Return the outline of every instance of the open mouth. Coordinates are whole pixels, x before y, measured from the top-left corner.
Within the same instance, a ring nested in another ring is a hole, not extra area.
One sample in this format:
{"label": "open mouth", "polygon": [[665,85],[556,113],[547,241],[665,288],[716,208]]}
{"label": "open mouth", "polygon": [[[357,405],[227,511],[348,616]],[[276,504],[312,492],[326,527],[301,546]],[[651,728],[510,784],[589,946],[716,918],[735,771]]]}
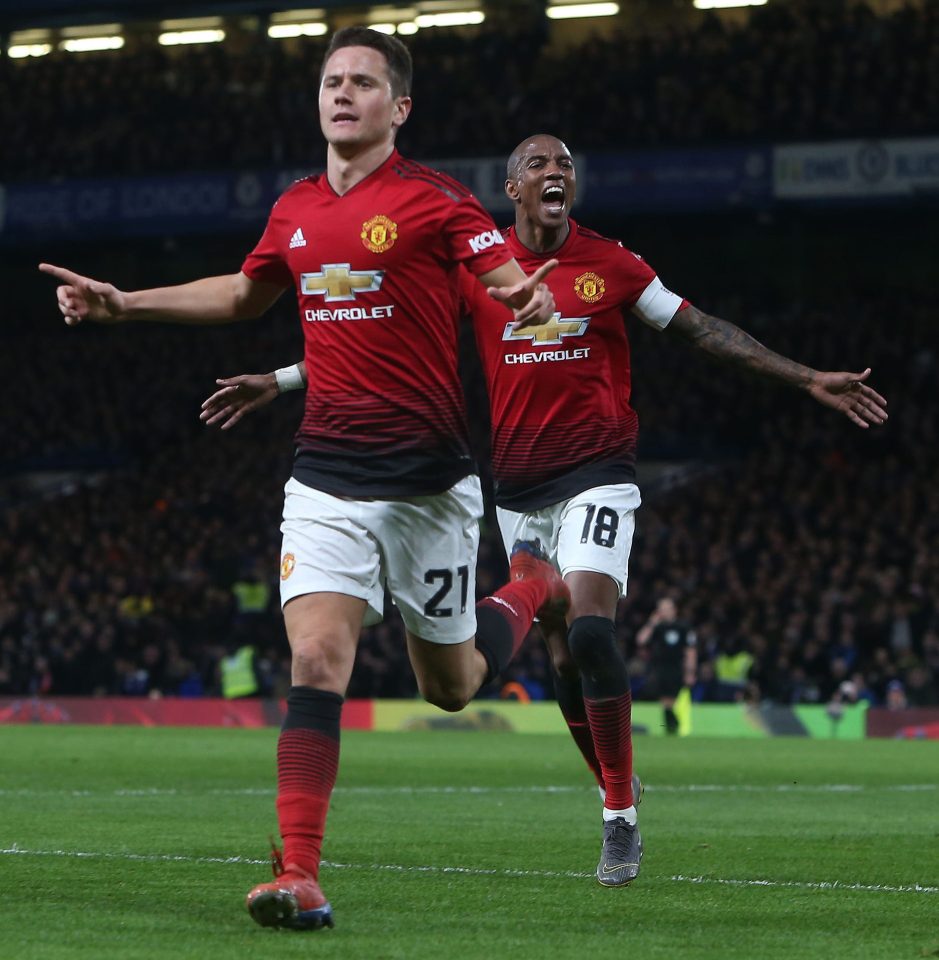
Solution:
{"label": "open mouth", "polygon": [[541,196],[542,203],[547,212],[555,214],[559,214],[563,212],[565,205],[566,196],[563,187],[555,184],[550,184],[544,189]]}

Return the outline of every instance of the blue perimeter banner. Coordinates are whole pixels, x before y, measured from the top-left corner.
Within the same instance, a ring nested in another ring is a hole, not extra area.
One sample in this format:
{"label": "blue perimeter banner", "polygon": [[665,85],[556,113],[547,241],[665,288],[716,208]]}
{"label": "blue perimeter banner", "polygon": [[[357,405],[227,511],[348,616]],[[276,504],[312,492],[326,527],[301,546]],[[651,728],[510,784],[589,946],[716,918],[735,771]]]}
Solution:
{"label": "blue perimeter banner", "polygon": [[777,199],[792,201],[846,201],[851,202],[914,201],[926,195],[939,196],[939,138],[916,138],[912,139],[843,141],[785,145],[774,149],[773,191]]}
{"label": "blue perimeter banner", "polygon": [[[0,243],[79,237],[125,237],[193,233],[258,232],[275,200],[293,181],[317,170],[282,170],[278,171],[189,174],[168,176],[77,180],[58,183],[12,183],[0,189]],[[643,151],[577,155],[578,199],[575,214],[684,211],[714,211],[766,205],[772,196],[772,157],[770,148],[757,147],[748,149]],[[466,184],[501,223],[513,207],[504,195],[505,157],[465,159],[448,159],[428,162]]]}

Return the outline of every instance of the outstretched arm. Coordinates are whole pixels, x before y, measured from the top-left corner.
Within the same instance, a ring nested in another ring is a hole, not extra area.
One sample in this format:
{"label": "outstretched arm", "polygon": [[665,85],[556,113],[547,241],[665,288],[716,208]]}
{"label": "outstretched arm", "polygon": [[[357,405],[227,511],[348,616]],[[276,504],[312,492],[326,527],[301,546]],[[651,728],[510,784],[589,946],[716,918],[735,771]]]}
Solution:
{"label": "outstretched arm", "polygon": [[203,403],[200,418],[207,425],[219,425],[223,431],[235,425],[247,414],[268,404],[280,394],[292,390],[305,388],[307,381],[306,363],[302,361],[292,366],[262,375],[241,375],[230,378],[220,378],[215,381],[222,386]]}
{"label": "outstretched arm", "polygon": [[57,291],[58,306],[68,325],[76,325],[86,320],[104,323],[117,323],[135,320],[158,320],[191,324],[219,324],[257,317],[267,310],[283,292],[284,287],[254,280],[242,273],[206,278],[182,285],[130,292],[122,291],[111,284],[80,275],[63,267],[42,263],[39,269],[60,281]]}
{"label": "outstretched arm", "polygon": [[688,306],[676,313],[665,329],[681,337],[713,357],[806,391],[817,401],[842,413],[858,426],[866,428],[871,424],[882,424],[887,420],[886,400],[864,382],[871,373],[870,367],[859,373],[818,371],[791,360],[767,348],[734,324],[704,313],[693,306]]}
{"label": "outstretched arm", "polygon": [[486,286],[489,296],[515,311],[515,328],[541,325],[549,322],[555,311],[555,302],[552,294],[543,280],[559,265],[557,260],[549,260],[530,276],[526,275],[514,258],[493,270],[481,275],[478,279]]}

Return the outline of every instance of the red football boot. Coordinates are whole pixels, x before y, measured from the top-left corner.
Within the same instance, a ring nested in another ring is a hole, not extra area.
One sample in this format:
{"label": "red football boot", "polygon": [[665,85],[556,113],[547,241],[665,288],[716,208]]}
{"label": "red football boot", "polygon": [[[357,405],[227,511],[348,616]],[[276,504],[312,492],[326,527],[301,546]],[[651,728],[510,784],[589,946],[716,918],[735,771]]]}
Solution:
{"label": "red football boot", "polygon": [[332,910],[313,875],[293,865],[283,863],[280,853],[275,847],[272,854],[272,863],[275,881],[256,886],[247,895],[246,906],[253,919],[261,925],[301,930],[311,930],[334,926]]}
{"label": "red football boot", "polygon": [[550,563],[539,538],[532,540],[517,540],[513,546],[510,558],[510,581],[520,581],[538,579],[545,581],[550,589],[549,597],[536,613],[539,618],[563,618],[569,610],[571,602],[570,590],[555,567]]}

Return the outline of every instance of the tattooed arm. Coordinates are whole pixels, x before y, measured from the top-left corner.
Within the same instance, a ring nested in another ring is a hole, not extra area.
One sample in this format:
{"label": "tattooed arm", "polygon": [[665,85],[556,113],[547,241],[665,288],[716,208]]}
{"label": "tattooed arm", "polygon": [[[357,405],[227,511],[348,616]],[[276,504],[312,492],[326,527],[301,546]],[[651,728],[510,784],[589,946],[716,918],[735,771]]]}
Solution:
{"label": "tattooed arm", "polygon": [[693,346],[716,358],[763,376],[779,380],[795,388],[803,389],[819,402],[841,412],[860,427],[866,428],[871,424],[881,424],[887,420],[886,400],[862,382],[870,375],[870,368],[860,373],[818,371],[791,360],[767,348],[734,324],[707,314],[690,305],[677,312],[665,329],[683,338]]}

